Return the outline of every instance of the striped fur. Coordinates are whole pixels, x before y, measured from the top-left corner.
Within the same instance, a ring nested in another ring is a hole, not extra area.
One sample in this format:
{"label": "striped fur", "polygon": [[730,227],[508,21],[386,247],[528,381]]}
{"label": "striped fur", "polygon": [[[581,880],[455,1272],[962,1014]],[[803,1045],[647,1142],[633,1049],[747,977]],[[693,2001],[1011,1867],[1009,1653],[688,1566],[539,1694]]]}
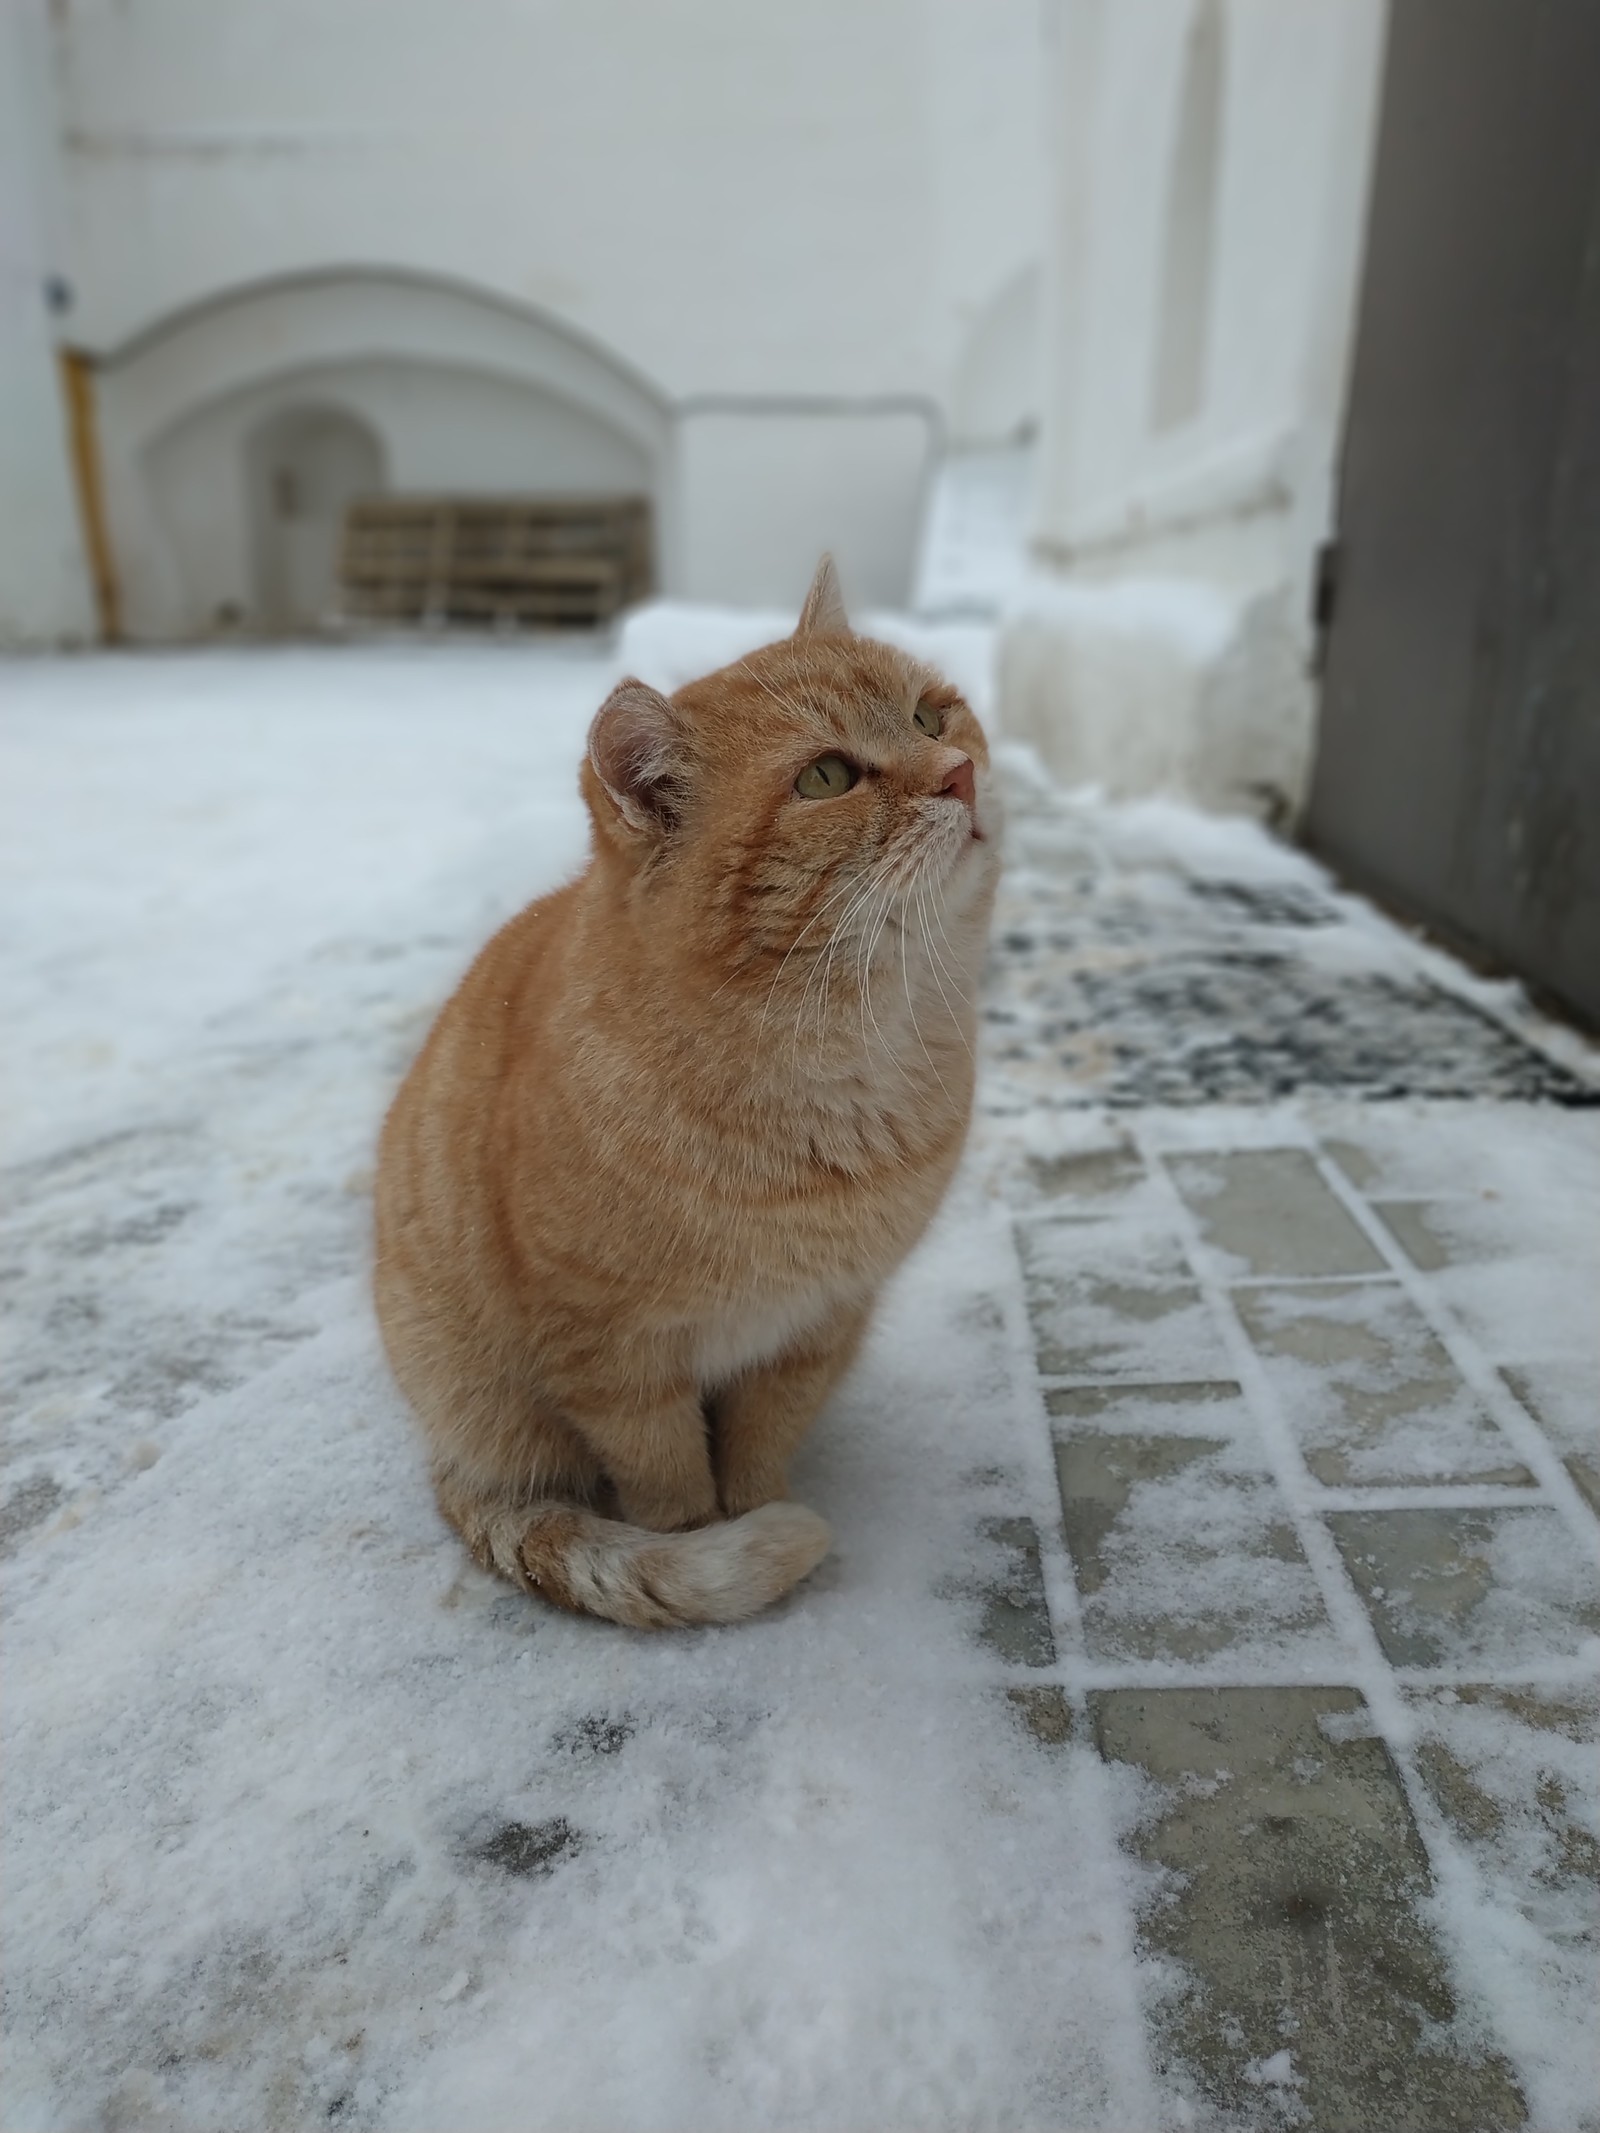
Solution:
{"label": "striped fur", "polygon": [[[901,652],[848,633],[826,565],[796,635],[667,698],[627,681],[597,714],[581,779],[595,833],[585,873],[514,918],[484,949],[436,1023],[385,1121],[378,1166],[376,1296],[388,1357],[427,1435],[440,1507],[479,1561],[556,1604],[642,1627],[739,1620],[805,1577],[829,1544],[823,1521],[786,1501],[788,1458],[854,1355],[880,1287],[927,1224],[956,1164],[970,1114],[975,990],[997,871],[996,810],[982,729],[955,690]],[[851,791],[819,802],[797,796],[796,775],[830,752],[862,769]],[[918,705],[944,722],[936,737],[914,725]]]}

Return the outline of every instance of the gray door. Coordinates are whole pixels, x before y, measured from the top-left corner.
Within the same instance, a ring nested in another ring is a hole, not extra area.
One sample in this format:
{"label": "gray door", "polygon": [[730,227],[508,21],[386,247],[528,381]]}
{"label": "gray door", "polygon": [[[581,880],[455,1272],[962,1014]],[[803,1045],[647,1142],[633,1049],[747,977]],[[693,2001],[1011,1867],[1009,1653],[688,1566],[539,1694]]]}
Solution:
{"label": "gray door", "polygon": [[1585,1020],[1600,1026],[1600,0],[1394,0],[1345,446],[1319,739],[1306,837],[1342,874],[1491,964],[1514,971]]}

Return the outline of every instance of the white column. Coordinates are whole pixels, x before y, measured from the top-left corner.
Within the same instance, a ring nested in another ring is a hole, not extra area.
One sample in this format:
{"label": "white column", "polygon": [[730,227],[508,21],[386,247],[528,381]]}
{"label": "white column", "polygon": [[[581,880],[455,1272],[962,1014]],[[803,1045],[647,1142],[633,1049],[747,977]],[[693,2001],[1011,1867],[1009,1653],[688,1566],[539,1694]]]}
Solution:
{"label": "white column", "polygon": [[1292,819],[1308,779],[1315,715],[1308,594],[1314,550],[1329,529],[1385,16],[1382,0],[1060,0],[1055,19],[1055,184],[1045,262],[1048,351],[1032,575],[1001,630],[1001,725],[1035,744],[1060,775],[1119,793],[1169,792],[1218,808]]}

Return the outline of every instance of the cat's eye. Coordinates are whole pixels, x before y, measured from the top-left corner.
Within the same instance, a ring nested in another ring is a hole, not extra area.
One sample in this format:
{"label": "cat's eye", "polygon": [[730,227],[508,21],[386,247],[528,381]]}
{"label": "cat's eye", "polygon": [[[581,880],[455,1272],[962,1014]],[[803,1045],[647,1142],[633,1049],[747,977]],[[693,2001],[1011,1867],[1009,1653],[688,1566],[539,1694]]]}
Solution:
{"label": "cat's eye", "polygon": [[860,774],[856,767],[837,754],[829,754],[818,759],[802,770],[796,779],[794,789],[800,796],[812,799],[824,799],[842,794],[855,786]]}
{"label": "cat's eye", "polygon": [[919,703],[914,713],[914,722],[918,729],[931,737],[938,737],[943,733],[944,721],[943,712],[928,703]]}

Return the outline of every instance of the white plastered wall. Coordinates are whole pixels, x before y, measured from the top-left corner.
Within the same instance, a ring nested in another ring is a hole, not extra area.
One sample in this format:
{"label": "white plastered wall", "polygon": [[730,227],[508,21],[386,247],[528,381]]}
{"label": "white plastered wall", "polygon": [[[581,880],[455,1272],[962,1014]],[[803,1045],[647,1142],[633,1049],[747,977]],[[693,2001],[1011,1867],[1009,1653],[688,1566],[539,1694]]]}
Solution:
{"label": "white plastered wall", "polygon": [[1057,17],[1054,230],[1046,249],[1045,413],[1033,546],[1038,568],[1014,601],[1000,645],[1001,707],[1008,729],[1032,739],[1061,774],[1117,792],[1180,791],[1214,806],[1292,817],[1303,796],[1312,743],[1310,586],[1316,548],[1329,529],[1344,380],[1354,308],[1386,10],[1377,0],[1138,0],[1063,0]]}
{"label": "white plastered wall", "polygon": [[81,540],[46,285],[60,271],[55,163],[57,148],[47,26],[42,0],[8,0],[0,9],[0,647],[91,639],[95,621]]}
{"label": "white plastered wall", "polygon": [[[633,384],[659,417],[651,437],[617,430],[647,461],[665,589],[685,596],[793,601],[821,545],[838,548],[858,599],[904,598],[926,479],[975,330],[1037,254],[1043,207],[1037,0],[822,0],[802,11],[706,0],[668,9],[640,0],[587,9],[544,0],[386,0],[318,1],[77,0],[57,18],[65,159],[80,299],[73,334],[105,360],[103,408],[117,550],[135,635],[202,629],[222,602],[220,560],[189,585],[168,521],[201,505],[158,503],[147,453],[157,448],[156,490],[228,489],[238,445],[198,338],[181,361],[188,397],[167,396],[160,447],[129,372],[203,313],[313,281],[445,291],[569,343]],[[387,446],[393,484],[430,432],[441,486],[466,486],[491,396],[481,365],[441,364],[424,387],[414,327],[404,348],[384,343],[375,328],[348,364],[405,363],[420,404]],[[372,373],[309,376],[327,358],[299,344],[291,322],[261,335],[279,370],[259,369],[247,389],[311,385],[382,424]],[[552,392],[533,365],[516,369],[515,388],[597,419],[593,405]],[[525,396],[518,426],[530,450],[541,420]]]}

